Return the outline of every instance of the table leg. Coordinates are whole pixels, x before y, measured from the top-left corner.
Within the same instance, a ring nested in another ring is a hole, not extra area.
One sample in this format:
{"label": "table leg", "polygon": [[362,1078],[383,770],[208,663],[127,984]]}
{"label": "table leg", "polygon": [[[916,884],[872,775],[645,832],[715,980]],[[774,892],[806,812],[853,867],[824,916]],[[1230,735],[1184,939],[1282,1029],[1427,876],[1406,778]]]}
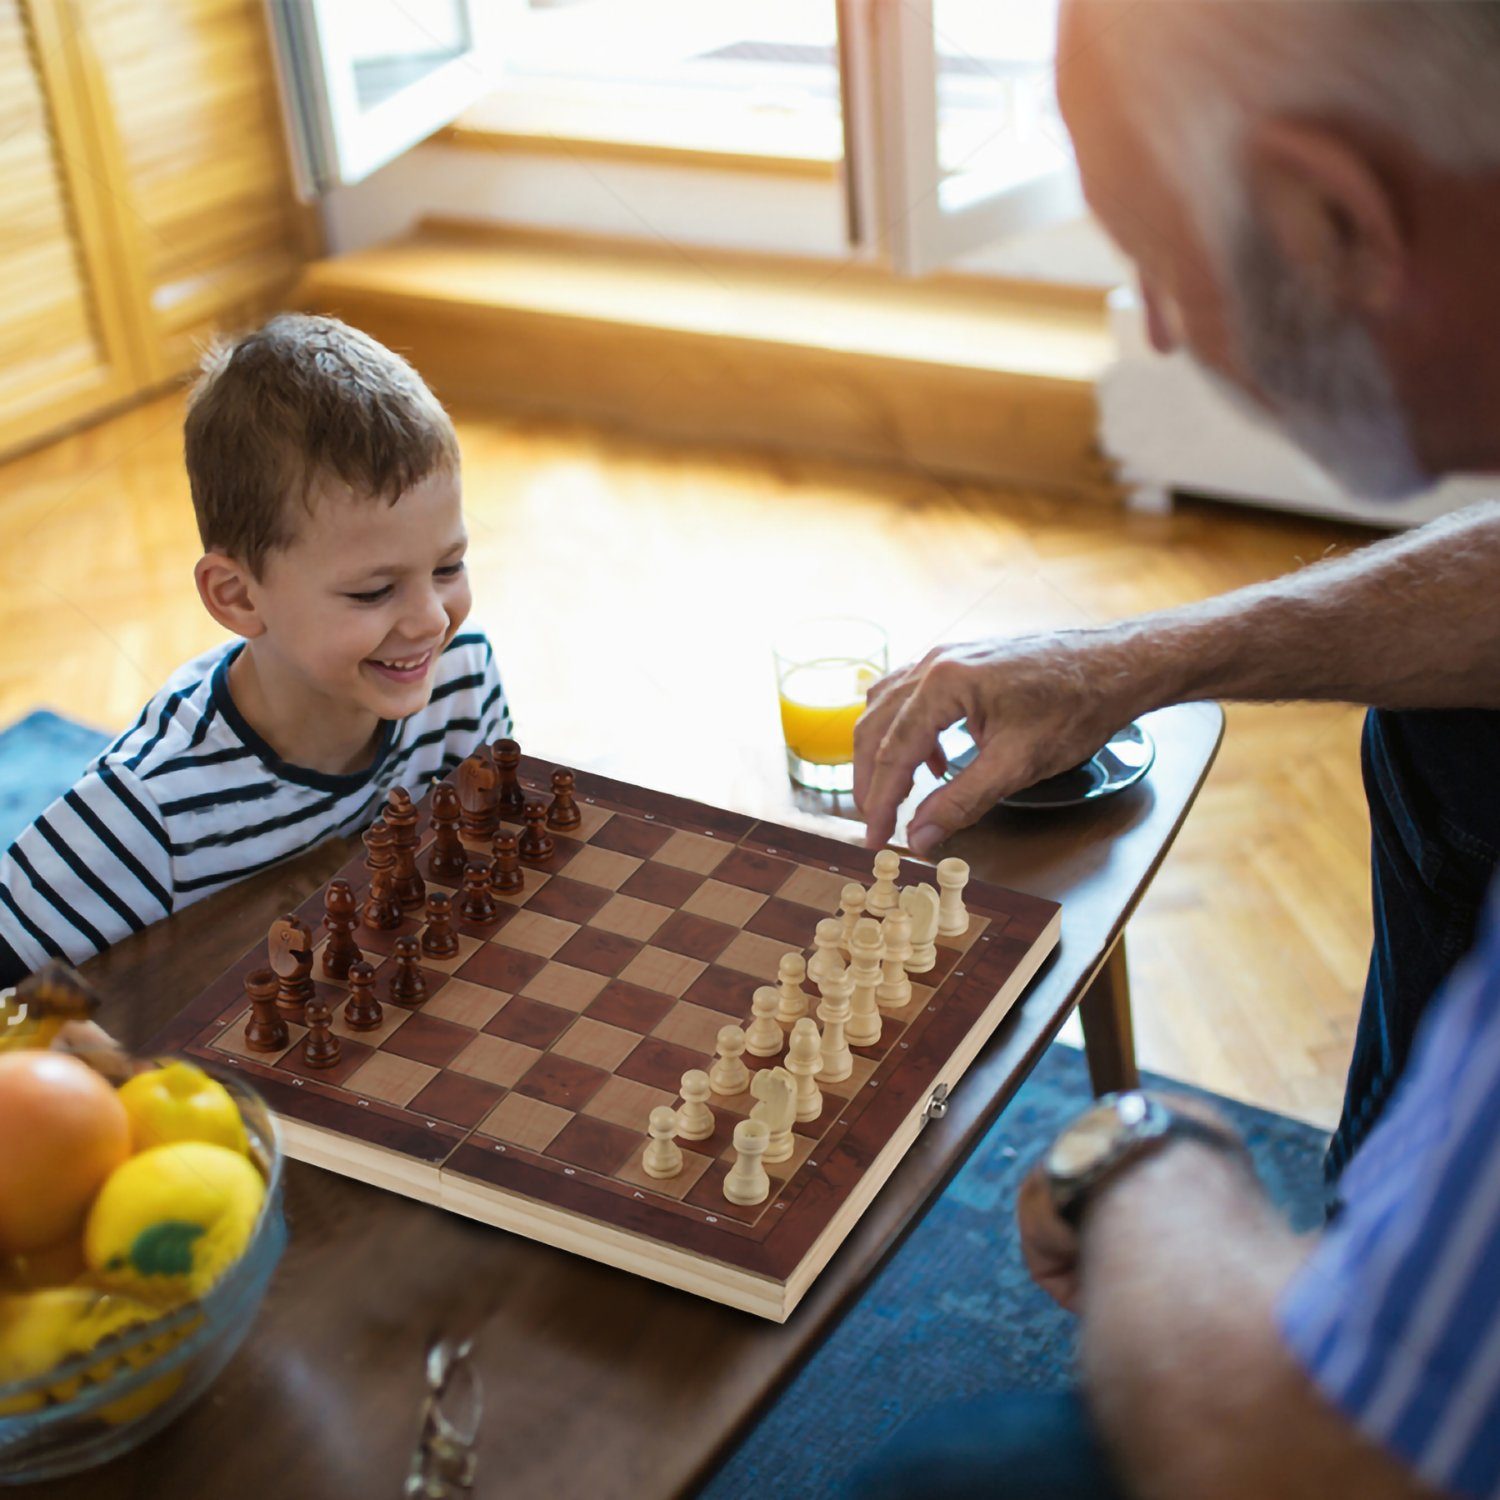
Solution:
{"label": "table leg", "polygon": [[1139,1079],[1135,1058],[1125,940],[1123,931],[1081,999],[1080,1009],[1090,1080],[1096,1095],[1137,1087]]}

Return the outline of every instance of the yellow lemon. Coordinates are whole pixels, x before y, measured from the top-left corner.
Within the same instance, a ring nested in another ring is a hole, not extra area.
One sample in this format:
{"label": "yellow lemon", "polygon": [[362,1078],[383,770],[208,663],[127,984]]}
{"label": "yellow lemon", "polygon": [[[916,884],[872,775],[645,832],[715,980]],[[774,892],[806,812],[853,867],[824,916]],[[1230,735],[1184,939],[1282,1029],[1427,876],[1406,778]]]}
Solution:
{"label": "yellow lemon", "polygon": [[85,1226],[84,1247],[88,1265],[114,1285],[180,1289],[185,1298],[202,1295],[243,1252],[254,1230],[265,1193],[264,1181],[248,1158],[220,1145],[188,1141],[154,1147],[128,1159],[108,1177],[96,1198]]}
{"label": "yellow lemon", "polygon": [[[72,1357],[89,1352],[104,1339],[128,1327],[149,1322],[158,1315],[155,1309],[137,1300],[84,1287],[60,1287],[0,1298],[0,1384],[34,1380]],[[38,1409],[48,1401],[65,1401],[74,1398],[89,1380],[103,1380],[118,1363],[111,1358],[83,1372],[0,1402],[0,1416]]]}
{"label": "yellow lemon", "polygon": [[119,1087],[118,1096],[129,1118],[133,1152],[141,1152],[156,1146],[179,1141],[201,1141],[220,1145],[243,1155],[248,1153],[248,1140],[239,1109],[227,1089],[196,1066],[184,1061],[175,1061],[135,1076]]}

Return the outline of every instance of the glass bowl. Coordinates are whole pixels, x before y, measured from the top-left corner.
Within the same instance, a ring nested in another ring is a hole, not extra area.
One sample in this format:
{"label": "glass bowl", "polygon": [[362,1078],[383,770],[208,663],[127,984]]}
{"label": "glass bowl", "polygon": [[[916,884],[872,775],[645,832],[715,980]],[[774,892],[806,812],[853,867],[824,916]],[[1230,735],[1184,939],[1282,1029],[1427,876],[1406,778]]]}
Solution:
{"label": "glass bowl", "polygon": [[171,1422],[210,1386],[247,1335],[287,1240],[282,1201],[282,1152],[276,1121],[259,1096],[235,1079],[225,1080],[245,1119],[254,1158],[266,1178],[267,1190],[259,1221],[245,1252],[204,1297],[100,1342],[88,1351],[32,1379],[0,1385],[0,1485],[31,1483],[88,1469],[131,1450]]}

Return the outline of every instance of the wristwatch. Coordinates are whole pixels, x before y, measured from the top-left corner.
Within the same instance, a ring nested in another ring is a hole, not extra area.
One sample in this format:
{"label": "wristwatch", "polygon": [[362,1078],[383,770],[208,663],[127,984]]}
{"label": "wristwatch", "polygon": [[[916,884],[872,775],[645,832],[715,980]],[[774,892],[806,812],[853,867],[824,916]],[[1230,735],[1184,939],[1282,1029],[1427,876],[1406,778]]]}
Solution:
{"label": "wristwatch", "polygon": [[1243,1157],[1246,1151],[1239,1138],[1226,1128],[1215,1126],[1172,1107],[1167,1101],[1140,1090],[1106,1095],[1059,1134],[1044,1157],[1044,1167],[1054,1206],[1060,1217],[1076,1228],[1089,1200],[1103,1184],[1131,1164],[1161,1148],[1168,1140],[1191,1139]]}

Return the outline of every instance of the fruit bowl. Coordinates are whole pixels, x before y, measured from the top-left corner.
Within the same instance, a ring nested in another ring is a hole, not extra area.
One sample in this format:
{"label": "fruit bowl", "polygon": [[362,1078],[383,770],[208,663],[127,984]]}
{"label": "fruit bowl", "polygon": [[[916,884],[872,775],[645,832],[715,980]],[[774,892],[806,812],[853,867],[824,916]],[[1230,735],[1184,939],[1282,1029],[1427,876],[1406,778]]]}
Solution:
{"label": "fruit bowl", "polygon": [[257,1094],[232,1079],[225,1081],[243,1116],[254,1160],[266,1179],[266,1195],[252,1236],[243,1253],[206,1294],[149,1322],[137,1323],[35,1378],[0,1385],[0,1486],[30,1483],[81,1471],[128,1452],[167,1425],[210,1386],[248,1333],[287,1241],[282,1202],[282,1152],[275,1120]]}

